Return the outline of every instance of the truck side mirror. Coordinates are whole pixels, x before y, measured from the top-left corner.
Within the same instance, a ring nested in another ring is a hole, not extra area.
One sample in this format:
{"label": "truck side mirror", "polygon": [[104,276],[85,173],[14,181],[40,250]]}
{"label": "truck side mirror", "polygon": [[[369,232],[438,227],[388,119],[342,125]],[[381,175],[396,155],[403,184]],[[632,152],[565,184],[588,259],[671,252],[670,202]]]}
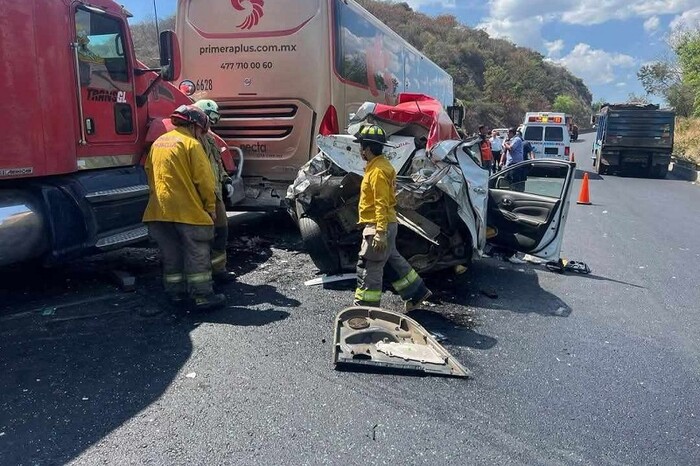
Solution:
{"label": "truck side mirror", "polygon": [[596,115],[591,115],[590,122],[591,125],[594,125],[596,123],[597,119]]}
{"label": "truck side mirror", "polygon": [[178,39],[174,31],[167,30],[160,33],[160,62],[162,78],[166,81],[171,82],[176,80],[179,78],[181,70],[181,59]]}
{"label": "truck side mirror", "polygon": [[448,114],[454,125],[458,127],[462,127],[463,119],[464,121],[465,111],[463,106],[449,106],[446,110]]}

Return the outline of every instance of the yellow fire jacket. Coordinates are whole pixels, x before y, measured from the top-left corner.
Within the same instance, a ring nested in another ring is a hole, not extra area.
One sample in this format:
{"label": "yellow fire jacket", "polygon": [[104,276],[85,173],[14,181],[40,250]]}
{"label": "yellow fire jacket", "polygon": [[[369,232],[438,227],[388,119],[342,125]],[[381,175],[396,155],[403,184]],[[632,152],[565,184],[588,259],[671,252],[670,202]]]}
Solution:
{"label": "yellow fire jacket", "polygon": [[143,222],[154,221],[174,222],[194,225],[214,225],[208,212],[215,212],[215,182],[210,163],[200,142],[184,128],[176,128],[157,139],[153,144],[145,165],[150,189],[149,201],[143,217]]}
{"label": "yellow fire jacket", "polygon": [[388,224],[397,222],[395,209],[396,203],[395,193],[396,179],[396,173],[389,161],[384,156],[378,156],[368,162],[361,185],[359,205],[359,224],[375,224],[377,231],[388,231]]}

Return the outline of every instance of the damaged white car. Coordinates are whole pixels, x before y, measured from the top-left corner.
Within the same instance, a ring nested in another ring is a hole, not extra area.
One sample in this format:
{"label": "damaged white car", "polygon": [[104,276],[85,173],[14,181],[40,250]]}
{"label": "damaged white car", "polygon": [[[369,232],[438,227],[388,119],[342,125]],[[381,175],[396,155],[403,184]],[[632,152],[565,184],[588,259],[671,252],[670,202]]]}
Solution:
{"label": "damaged white car", "polygon": [[522,162],[490,176],[482,165],[478,138],[459,140],[455,129],[440,103],[426,96],[402,94],[397,106],[367,103],[362,106],[346,134],[317,136],[320,153],[302,168],[287,194],[292,215],[296,218],[306,247],[313,261],[322,273],[331,274],[355,270],[361,238],[361,227],[357,224],[360,185],[365,165],[353,136],[363,124],[379,124],[387,133],[391,145],[383,152],[397,172],[396,200],[399,229],[396,248],[420,274],[464,264],[482,256],[487,243],[511,251],[521,251],[549,261],[558,262],[576,164],[559,160],[543,159]]}

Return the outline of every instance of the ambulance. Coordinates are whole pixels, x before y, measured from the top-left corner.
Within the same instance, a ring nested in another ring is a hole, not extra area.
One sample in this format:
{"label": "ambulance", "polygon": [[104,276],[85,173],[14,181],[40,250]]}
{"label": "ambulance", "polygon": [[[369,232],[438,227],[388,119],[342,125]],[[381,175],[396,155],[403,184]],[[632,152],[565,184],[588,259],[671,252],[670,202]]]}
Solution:
{"label": "ambulance", "polygon": [[553,158],[563,160],[570,160],[570,136],[567,125],[567,118],[565,113],[541,112],[527,112],[521,129],[524,140],[528,141],[533,145],[535,158]]}

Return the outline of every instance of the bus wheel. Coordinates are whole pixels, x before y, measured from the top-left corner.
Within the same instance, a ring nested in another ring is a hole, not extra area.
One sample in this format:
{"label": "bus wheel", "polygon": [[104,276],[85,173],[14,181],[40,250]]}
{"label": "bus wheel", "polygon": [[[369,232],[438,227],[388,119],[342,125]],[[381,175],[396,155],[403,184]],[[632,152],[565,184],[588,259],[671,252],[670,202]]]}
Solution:
{"label": "bus wheel", "polygon": [[333,250],[329,245],[326,237],[320,224],[316,221],[308,217],[300,217],[298,221],[299,228],[304,245],[313,262],[321,273],[329,275],[340,272],[340,258],[338,252]]}

